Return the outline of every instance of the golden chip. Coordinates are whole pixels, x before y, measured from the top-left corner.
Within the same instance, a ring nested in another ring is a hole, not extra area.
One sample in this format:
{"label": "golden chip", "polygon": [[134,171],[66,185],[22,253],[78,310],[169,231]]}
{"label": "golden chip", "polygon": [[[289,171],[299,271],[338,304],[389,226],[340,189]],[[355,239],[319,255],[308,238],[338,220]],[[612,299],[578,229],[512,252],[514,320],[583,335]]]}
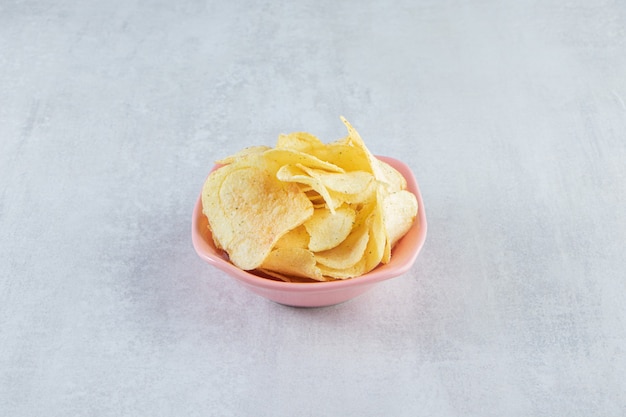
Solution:
{"label": "golden chip", "polygon": [[287,149],[270,149],[262,153],[265,158],[279,166],[290,165],[300,165],[308,168],[321,169],[326,171],[339,173],[340,172],[345,172],[341,167],[322,160],[313,155],[295,150]]}
{"label": "golden chip", "polygon": [[220,160],[216,161],[217,164],[225,165],[230,164],[239,160],[243,159],[257,155],[263,154],[267,150],[271,149],[270,147],[261,145],[262,146],[255,146],[247,147],[236,153]]}
{"label": "golden chip", "polygon": [[316,178],[308,174],[309,168],[302,165],[297,164],[295,165],[285,165],[280,168],[276,174],[278,179],[285,182],[290,182],[302,184],[308,186],[321,196],[328,208],[333,212],[340,203],[333,201],[333,200],[325,186]]}
{"label": "golden chip", "polygon": [[338,209],[333,212],[326,208],[315,209],[313,214],[304,224],[305,229],[310,237],[308,247],[311,251],[316,252],[327,250],[336,247],[347,238],[351,231],[353,226],[356,214],[354,209],[346,206]]}
{"label": "golden chip", "polygon": [[362,226],[354,230],[337,246],[325,251],[315,253],[315,259],[323,266],[337,270],[348,268],[353,266],[362,259],[369,239],[368,229],[366,225]]}
{"label": "golden chip", "polygon": [[283,134],[279,135],[276,147],[278,149],[289,149],[299,151],[310,154],[314,154],[313,150],[319,148],[326,146],[322,141],[312,134],[305,132],[295,132],[290,134]]}
{"label": "golden chip", "polygon": [[297,185],[280,181],[261,167],[255,166],[239,166],[233,163],[216,170],[210,175],[205,184],[202,195],[203,211],[207,217],[217,246],[225,250],[228,254],[232,263],[244,270],[250,270],[258,267],[268,255],[275,244],[282,236],[302,223],[312,215],[313,209],[310,201]]}
{"label": "golden chip", "polygon": [[358,132],[342,117],[349,135],[327,145],[310,133],[298,132],[279,136],[276,147],[253,146],[218,161],[223,166],[210,174],[205,183],[202,196],[203,212],[207,217],[216,247],[227,252],[233,264],[245,270],[257,269],[263,276],[290,282],[322,281],[354,278],[369,272],[381,263],[389,263],[392,248],[412,226],[418,210],[416,196],[406,190],[406,180],[397,170],[377,158],[368,150]]}
{"label": "golden chip", "polygon": [[290,248],[294,247],[301,248],[309,248],[309,243],[310,237],[304,225],[300,225],[283,235],[275,244],[274,248]]}
{"label": "golden chip", "polygon": [[386,230],[388,243],[391,249],[395,245],[400,238],[406,234],[411,227],[417,214],[418,206],[415,195],[405,190],[401,190],[394,193],[389,194],[384,197],[382,203],[382,208],[385,228]]}
{"label": "golden chip", "polygon": [[290,248],[286,247],[272,250],[262,263],[261,268],[262,269],[278,273],[283,275],[290,276],[309,278],[318,280],[322,280],[322,273],[316,265],[316,261],[313,253],[306,249],[300,248]]}

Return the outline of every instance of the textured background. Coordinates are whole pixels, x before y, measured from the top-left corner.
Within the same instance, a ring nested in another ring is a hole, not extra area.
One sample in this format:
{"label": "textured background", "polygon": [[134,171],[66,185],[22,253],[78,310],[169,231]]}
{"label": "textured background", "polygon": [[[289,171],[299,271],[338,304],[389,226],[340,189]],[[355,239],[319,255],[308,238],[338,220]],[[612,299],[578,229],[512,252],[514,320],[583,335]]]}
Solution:
{"label": "textured background", "polygon": [[[395,2],[275,1],[4,1],[0,7],[0,414],[8,416],[381,416],[626,416],[626,82],[626,5],[617,1],[399,1]],[[346,303],[324,309],[296,309],[278,305],[250,293],[196,257],[190,242],[191,209],[213,161],[248,145],[273,144],[278,134],[304,129],[329,142],[345,135],[338,115],[347,116],[374,152],[408,162],[420,183],[429,219],[429,237],[412,271]]]}

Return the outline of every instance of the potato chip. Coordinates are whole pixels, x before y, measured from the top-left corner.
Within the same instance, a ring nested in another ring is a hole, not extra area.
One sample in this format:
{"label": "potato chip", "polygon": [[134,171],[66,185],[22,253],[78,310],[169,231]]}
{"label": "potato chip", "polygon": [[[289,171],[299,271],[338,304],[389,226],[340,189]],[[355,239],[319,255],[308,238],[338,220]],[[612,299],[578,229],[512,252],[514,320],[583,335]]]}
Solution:
{"label": "potato chip", "polygon": [[375,198],[376,191],[376,187],[373,183],[368,189],[361,193],[353,194],[347,194],[331,190],[328,190],[331,200],[335,206],[339,206],[343,204],[346,204],[354,206],[361,204],[366,204]]}
{"label": "potato chip", "polygon": [[343,194],[356,195],[366,192],[371,183],[374,181],[373,175],[364,171],[355,171],[343,173],[328,172],[323,170],[310,168],[307,172],[310,175],[320,180],[320,181],[326,188]]}
{"label": "potato chip", "polygon": [[353,278],[363,275],[367,272],[365,260],[361,259],[358,263],[350,267],[338,269],[327,267],[320,264],[319,268],[323,276],[328,280],[332,279],[337,280],[341,280]]}
{"label": "potato chip", "polygon": [[309,168],[320,169],[331,172],[345,172],[341,167],[322,160],[313,155],[290,149],[271,149],[264,152],[263,153],[264,158],[275,163],[279,166],[290,165],[298,165],[305,166]]}
{"label": "potato chip", "polygon": [[357,146],[350,142],[349,138],[344,138],[328,144],[324,143],[314,135],[304,132],[297,132],[289,134],[280,134],[277,142],[276,149],[289,149],[306,153],[314,156],[321,160],[340,167],[347,171],[369,171],[371,165],[367,155],[367,148],[361,145]]}
{"label": "potato chip", "polygon": [[370,219],[371,223],[370,224],[378,244],[374,250],[376,256],[380,256],[379,262],[385,264],[390,261],[391,253],[391,246],[389,243],[389,235],[385,225],[385,214],[382,201],[384,200],[386,193],[382,187],[377,190],[377,202],[374,210],[375,214]]}
{"label": "potato chip", "polygon": [[226,165],[251,156],[263,154],[267,150],[271,149],[270,147],[261,145],[262,146],[255,146],[247,147],[238,152],[237,153],[217,161],[216,162],[217,164]]}
{"label": "potato chip", "polygon": [[334,280],[333,278],[329,277],[322,276],[318,279],[314,279],[310,278],[287,275],[266,269],[259,268],[255,270],[259,276],[280,280],[286,282],[304,283],[307,282],[312,283],[310,282],[329,281]]}
{"label": "potato chip", "polygon": [[405,178],[396,170],[388,164],[381,160],[375,159],[374,164],[374,175],[376,179],[384,185],[386,191],[391,193],[397,191],[406,189],[407,184]]}
{"label": "potato chip", "polygon": [[274,246],[274,248],[291,248],[296,247],[305,249],[309,247],[309,243],[310,237],[304,225],[300,225],[285,234],[278,240]]}
{"label": "potato chip", "polygon": [[313,154],[312,150],[326,146],[322,141],[312,134],[305,132],[296,132],[289,134],[280,134],[276,146],[277,149],[289,149],[299,151],[310,154]]}
{"label": "potato chip", "polygon": [[302,223],[312,215],[313,209],[310,201],[297,185],[282,182],[261,167],[253,166],[240,167],[235,162],[213,172],[206,181],[202,194],[203,210],[209,221],[209,225],[217,245],[228,253],[232,263],[245,270],[250,270],[258,267],[268,255],[275,244],[282,236]]}
{"label": "potato chip", "polygon": [[318,148],[314,149],[314,154],[320,159],[341,167],[347,172],[354,171],[370,171],[370,164],[365,151],[361,148],[349,144],[344,140],[340,140],[329,144],[322,148]]}
{"label": "potato chip", "polygon": [[362,171],[358,171],[342,173],[328,172],[324,170],[298,165],[302,172],[310,177],[302,180],[315,185],[315,190],[312,186],[307,187],[307,191],[310,189],[316,192],[317,194],[306,193],[311,197],[311,201],[315,204],[315,199],[321,197],[325,202],[327,207],[333,212],[344,203],[353,204],[363,203],[371,200],[376,190],[376,185],[372,174]]}
{"label": "potato chip", "polygon": [[326,267],[337,270],[349,268],[353,266],[362,259],[368,242],[369,236],[367,224],[362,226],[352,231],[348,237],[337,246],[325,251],[315,253],[315,258],[317,262]]}
{"label": "potato chip", "polygon": [[333,200],[325,186],[317,178],[310,176],[307,172],[308,168],[304,166],[295,164],[297,165],[283,165],[278,171],[276,175],[278,179],[282,181],[303,184],[310,187],[321,196],[329,209],[333,212],[340,203]]}
{"label": "potato chip", "polygon": [[309,278],[318,280],[322,280],[322,274],[320,270],[316,265],[316,260],[312,252],[306,249],[300,248],[293,248],[285,247],[272,250],[269,254],[263,261],[260,268],[264,270],[276,272],[283,275]]}
{"label": "potato chip", "polygon": [[382,209],[384,221],[384,225],[386,230],[388,243],[391,249],[395,245],[400,238],[406,234],[411,227],[417,214],[418,208],[418,204],[415,195],[405,190],[401,190],[384,196],[382,203]]}
{"label": "potato chip", "polygon": [[373,173],[376,180],[380,181],[386,185],[390,191],[395,191],[406,188],[406,181],[398,171],[384,162],[376,158],[368,149],[358,133],[346,119],[342,117],[341,119],[347,128],[349,133],[347,141],[356,147],[362,149],[366,159],[369,163],[369,171]]}
{"label": "potato chip", "polygon": [[350,233],[352,229],[356,215],[355,210],[347,206],[338,208],[334,213],[326,208],[315,209],[314,213],[309,219],[304,222],[304,227],[310,238],[307,248],[314,252],[324,251],[335,247],[345,240]]}
{"label": "potato chip", "polygon": [[322,264],[318,264],[319,268],[324,276],[331,277],[335,279],[348,279],[357,277],[370,271],[380,264],[384,247],[384,241],[381,245],[381,237],[385,237],[382,234],[377,234],[375,230],[370,229],[368,232],[368,237],[367,244],[363,253],[363,257],[355,264],[349,267],[337,268],[328,267]]}

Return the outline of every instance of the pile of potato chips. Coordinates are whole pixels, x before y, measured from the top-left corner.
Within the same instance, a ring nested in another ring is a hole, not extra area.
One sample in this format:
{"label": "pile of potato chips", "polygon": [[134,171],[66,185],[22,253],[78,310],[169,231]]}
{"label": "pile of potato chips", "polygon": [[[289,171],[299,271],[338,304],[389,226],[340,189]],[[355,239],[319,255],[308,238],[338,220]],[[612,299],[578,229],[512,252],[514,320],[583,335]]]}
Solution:
{"label": "pile of potato chips", "polygon": [[203,187],[202,204],[216,247],[225,251],[233,264],[244,270],[254,270],[268,277],[291,282],[337,280],[357,277],[390,260],[392,247],[410,228],[417,214],[418,206],[415,195],[406,190],[406,180],[397,170],[372,155],[355,129],[342,117],[349,136],[327,145],[311,134],[302,132],[280,135],[275,148],[260,146],[247,148],[218,162],[222,166],[210,174]]}

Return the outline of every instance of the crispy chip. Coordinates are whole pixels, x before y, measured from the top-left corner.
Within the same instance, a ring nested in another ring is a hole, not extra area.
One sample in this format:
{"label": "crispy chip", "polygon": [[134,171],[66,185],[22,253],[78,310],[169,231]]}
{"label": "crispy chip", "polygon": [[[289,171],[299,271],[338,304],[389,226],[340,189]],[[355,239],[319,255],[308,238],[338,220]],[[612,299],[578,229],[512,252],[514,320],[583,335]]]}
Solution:
{"label": "crispy chip", "polygon": [[345,172],[341,167],[322,160],[313,155],[295,150],[287,149],[271,149],[263,152],[263,155],[266,159],[275,163],[279,166],[290,165],[295,165],[304,166],[308,168],[321,169],[327,171],[336,173]]}
{"label": "crispy chip", "polygon": [[315,259],[323,266],[337,270],[349,268],[353,266],[362,259],[369,239],[368,227],[365,225],[362,226],[352,231],[348,237],[337,246],[325,251],[315,253]]}
{"label": "crispy chip", "polygon": [[247,147],[238,152],[237,153],[217,161],[215,162],[218,164],[224,165],[233,163],[241,159],[244,159],[255,155],[259,155],[270,149],[270,147],[261,145],[262,146],[255,146]]}
{"label": "crispy chip", "polygon": [[356,147],[362,149],[363,152],[369,164],[369,171],[373,173],[375,178],[386,185],[389,191],[395,191],[406,188],[406,181],[398,171],[384,162],[376,158],[367,148],[361,137],[358,133],[346,119],[342,117],[341,119],[347,128],[349,133],[347,141]]}
{"label": "crispy chip", "polygon": [[388,244],[388,235],[385,227],[384,218],[384,214],[381,202],[381,198],[382,192],[379,190],[376,204],[374,204],[374,208],[371,215],[368,218],[368,222],[370,229],[370,244],[367,250],[368,260],[368,271],[374,268],[380,263],[389,263],[391,254],[390,247]]}
{"label": "crispy chip", "polygon": [[317,157],[328,162],[341,167],[347,172],[354,171],[370,171],[370,163],[364,149],[348,143],[344,139],[329,144],[322,148],[315,148],[314,153]]}
{"label": "crispy chip", "polygon": [[300,225],[285,234],[278,240],[274,246],[274,248],[290,248],[294,247],[301,248],[309,248],[309,243],[310,237],[304,225]]}
{"label": "crispy chip", "polygon": [[387,192],[392,193],[397,191],[406,189],[407,184],[405,178],[396,170],[385,162],[375,159],[374,164],[375,168],[374,169],[376,179],[384,185]]}
{"label": "crispy chip", "polygon": [[305,229],[310,237],[308,247],[311,251],[316,252],[327,250],[335,247],[345,240],[350,233],[352,229],[356,215],[354,209],[347,207],[341,207],[333,212],[326,208],[315,209],[313,214],[304,224]]}
{"label": "crispy chip", "polygon": [[289,134],[280,134],[276,146],[277,149],[288,149],[302,152],[310,154],[313,154],[314,149],[320,148],[325,146],[322,141],[312,134],[305,132],[296,132]]}
{"label": "crispy chip", "polygon": [[262,277],[290,282],[310,282],[355,278],[390,260],[392,248],[412,226],[418,210],[416,196],[406,190],[406,180],[397,170],[377,158],[368,150],[358,132],[342,117],[349,135],[327,145],[312,134],[302,132],[280,135],[275,148],[260,146],[250,147],[217,162],[223,166],[210,174],[204,186],[202,196],[203,212],[207,217],[216,247],[227,252],[232,263],[245,270],[254,270]]}
{"label": "crispy chip", "polygon": [[203,191],[203,212],[207,217],[216,243],[228,253],[233,264],[245,270],[257,268],[267,256],[277,241],[290,230],[301,224],[313,214],[313,208],[310,201],[297,185],[282,182],[261,167],[240,167],[235,162],[213,172],[206,181]]}
{"label": "crispy chip", "polygon": [[368,188],[374,180],[374,177],[370,173],[363,171],[355,171],[343,173],[335,173],[317,169],[310,169],[306,172],[313,176],[319,180],[326,188],[343,194],[356,195],[367,192]]}
{"label": "crispy chip", "polygon": [[271,271],[284,275],[291,276],[309,278],[317,280],[322,280],[322,276],[321,272],[317,266],[315,257],[311,251],[301,248],[291,248],[285,247],[272,250],[269,255],[264,260],[260,267],[264,270]]}
{"label": "crispy chip", "polygon": [[306,282],[330,281],[334,280],[332,277],[322,276],[318,279],[314,279],[305,277],[292,276],[265,269],[259,268],[256,270],[260,276],[266,276],[272,279],[276,278],[275,279],[287,282],[305,283]]}
{"label": "crispy chip", "polygon": [[278,179],[285,182],[292,182],[306,185],[310,187],[321,196],[329,209],[333,212],[340,203],[334,201],[326,188],[319,179],[313,177],[307,172],[310,168],[297,164],[295,165],[285,165],[280,168],[276,174]]}
{"label": "crispy chip", "polygon": [[400,238],[406,234],[411,227],[417,214],[418,208],[418,204],[415,195],[405,190],[401,190],[384,196],[382,203],[382,208],[384,221],[384,225],[386,230],[388,243],[390,250],[395,245]]}

